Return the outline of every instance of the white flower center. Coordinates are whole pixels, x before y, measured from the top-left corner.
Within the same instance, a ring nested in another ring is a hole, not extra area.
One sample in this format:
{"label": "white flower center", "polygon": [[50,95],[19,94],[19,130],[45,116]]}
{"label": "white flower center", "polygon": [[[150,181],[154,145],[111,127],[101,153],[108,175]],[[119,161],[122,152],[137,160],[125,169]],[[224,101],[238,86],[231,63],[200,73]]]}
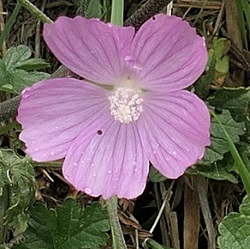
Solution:
{"label": "white flower center", "polygon": [[142,112],[143,108],[142,104],[143,100],[135,90],[128,88],[120,87],[115,90],[113,95],[109,97],[111,114],[115,117],[114,118],[122,123],[129,123],[137,120]]}

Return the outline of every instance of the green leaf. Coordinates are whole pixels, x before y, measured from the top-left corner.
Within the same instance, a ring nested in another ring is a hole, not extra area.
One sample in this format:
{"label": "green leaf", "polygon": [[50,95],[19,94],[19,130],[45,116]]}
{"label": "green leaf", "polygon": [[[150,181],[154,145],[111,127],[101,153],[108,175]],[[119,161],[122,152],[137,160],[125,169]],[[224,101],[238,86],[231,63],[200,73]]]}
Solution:
{"label": "green leaf", "polygon": [[149,248],[154,249],[173,249],[172,247],[164,246],[160,244],[154,240],[150,238],[150,239],[147,240],[147,246],[148,244]]}
{"label": "green leaf", "polygon": [[[213,117],[212,119],[211,126],[211,144],[207,149],[204,157],[200,163],[200,164],[209,165],[214,162],[223,159],[225,153],[230,151],[230,149],[228,145],[228,142],[226,138],[222,128],[218,121]],[[223,110],[223,112],[222,113],[217,115],[220,119],[223,126],[227,132],[231,137],[232,141],[235,143],[239,142],[240,138],[239,136],[244,134],[245,132],[245,127],[244,122],[239,123],[234,120],[228,110]]]}
{"label": "green leaf", "polygon": [[0,215],[2,218],[5,225],[15,224],[15,228],[14,235],[24,231],[26,229],[25,218],[26,217],[25,213],[27,208],[34,202],[35,198],[35,186],[34,173],[33,166],[28,162],[26,158],[22,159],[17,156],[12,150],[7,150],[1,149],[0,152]]}
{"label": "green leaf", "polygon": [[46,73],[42,72],[28,72],[21,69],[15,69],[11,72],[10,79],[10,83],[13,87],[13,92],[16,93],[20,93],[25,87],[30,86],[39,81],[44,80],[50,77],[50,75]]}
{"label": "green leaf", "polygon": [[207,69],[206,73],[199,78],[195,85],[195,90],[197,95],[204,99],[208,97],[210,86],[214,78],[215,72],[216,57],[214,51],[214,49],[210,49],[208,52],[208,58]]}
{"label": "green leaf", "polygon": [[18,46],[9,48],[0,61],[0,90],[7,92],[18,94],[26,87],[31,85],[41,80],[47,79],[50,75],[46,73],[42,72],[33,71],[29,72],[27,71],[34,70],[44,68],[50,65],[43,60],[34,58],[29,59],[32,53],[28,46],[20,45]]}
{"label": "green leaf", "polygon": [[220,237],[218,238],[218,242],[220,249],[249,249],[250,241],[250,197],[245,197],[247,198],[244,198],[243,202],[240,206],[239,213],[231,213],[226,217],[225,217],[219,225],[219,229]]}
{"label": "green leaf", "polygon": [[153,182],[161,182],[167,179],[165,178],[167,177],[165,177],[158,171],[153,167],[150,167],[149,175],[149,179]]}
{"label": "green leaf", "polygon": [[250,114],[249,110],[250,96],[250,87],[247,88],[241,87],[238,88],[223,88],[219,90],[217,90],[213,96],[209,99],[208,100],[211,105],[217,108],[229,110],[233,117],[236,121],[240,122],[244,121],[248,127],[250,124]]}
{"label": "green leaf", "polygon": [[3,59],[7,68],[7,70],[15,68],[17,63],[20,62],[22,62],[30,58],[32,53],[29,47],[28,47],[24,45],[20,45],[16,47],[12,47],[7,50],[3,57]]}
{"label": "green leaf", "polygon": [[88,0],[87,7],[85,14],[85,16],[87,19],[94,18],[101,18],[102,16],[102,8],[101,1],[99,0]]}
{"label": "green leaf", "polygon": [[199,164],[189,169],[188,169],[187,173],[193,175],[202,175],[208,178],[216,180],[227,180],[237,185],[238,181],[238,180],[233,173],[230,172],[236,171],[236,168],[232,157],[231,154],[227,153],[222,160],[212,163],[214,164],[207,165],[203,165]]}
{"label": "green leaf", "polygon": [[83,210],[79,203],[68,197],[61,206],[58,206],[55,210],[53,209],[48,210],[44,205],[40,204],[35,205],[35,207],[30,210],[30,217],[29,226],[24,235],[26,240],[13,248],[17,249],[32,249],[36,248],[43,249],[73,249],[77,248],[86,249],[95,249],[107,243],[108,237],[106,233],[110,229],[108,216],[106,212],[99,203],[95,203]]}
{"label": "green leaf", "polygon": [[50,64],[46,62],[42,59],[38,58],[33,58],[29,59],[25,61],[21,61],[16,64],[16,68],[22,69],[28,71],[32,70],[36,70],[46,68],[50,66]]}

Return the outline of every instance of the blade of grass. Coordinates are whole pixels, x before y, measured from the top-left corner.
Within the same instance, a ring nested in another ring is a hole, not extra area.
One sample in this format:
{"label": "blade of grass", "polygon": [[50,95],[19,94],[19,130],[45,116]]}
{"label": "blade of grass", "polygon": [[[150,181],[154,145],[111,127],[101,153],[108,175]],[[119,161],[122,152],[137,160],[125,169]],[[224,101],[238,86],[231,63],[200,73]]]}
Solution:
{"label": "blade of grass", "polygon": [[9,19],[6,24],[4,29],[0,35],[0,48],[2,47],[3,43],[6,39],[12,27],[16,21],[16,19],[20,9],[21,9],[21,4],[18,2],[15,7]]}

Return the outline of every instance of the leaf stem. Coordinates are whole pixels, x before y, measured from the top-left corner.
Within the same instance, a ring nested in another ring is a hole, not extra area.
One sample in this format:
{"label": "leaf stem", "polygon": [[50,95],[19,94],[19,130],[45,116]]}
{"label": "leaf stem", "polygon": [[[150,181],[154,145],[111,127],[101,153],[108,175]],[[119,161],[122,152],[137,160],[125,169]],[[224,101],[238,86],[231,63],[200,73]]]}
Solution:
{"label": "leaf stem", "polygon": [[215,113],[214,111],[210,110],[211,113],[218,122],[220,125],[224,133],[226,138],[232,155],[238,170],[240,176],[243,183],[245,189],[248,195],[250,195],[250,173],[242,159],[230,136],[224,127],[219,118]]}
{"label": "leaf stem", "polygon": [[111,23],[116,25],[121,26],[123,25],[123,20],[124,4],[124,0],[112,0],[112,4],[111,19]]}
{"label": "leaf stem", "polygon": [[53,21],[40,10],[28,0],[18,0],[18,2],[19,2],[28,10],[42,22],[45,23],[53,23]]}
{"label": "leaf stem", "polygon": [[122,230],[120,225],[118,216],[117,209],[118,198],[115,196],[113,196],[113,197],[107,200],[106,203],[108,213],[111,227],[113,244],[113,248],[116,249],[127,249],[127,247],[124,239]]}

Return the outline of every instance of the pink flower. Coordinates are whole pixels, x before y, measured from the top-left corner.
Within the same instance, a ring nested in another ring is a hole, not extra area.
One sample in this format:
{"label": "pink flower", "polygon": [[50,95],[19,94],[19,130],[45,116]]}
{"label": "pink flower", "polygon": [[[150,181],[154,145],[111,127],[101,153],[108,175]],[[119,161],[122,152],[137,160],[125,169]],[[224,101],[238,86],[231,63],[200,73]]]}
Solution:
{"label": "pink flower", "polygon": [[44,24],[44,39],[55,56],[68,68],[85,79],[63,78],[44,80],[23,91],[17,119],[22,125],[23,130],[19,138],[26,143],[26,151],[36,162],[49,161],[64,158],[63,171],[64,176],[75,188],[93,196],[101,195],[106,199],[114,195],[126,198],[135,198],[143,192],[146,184],[149,168],[149,161],[167,178],[177,178],[189,167],[204,155],[205,147],[210,144],[209,133],[210,119],[207,107],[197,96],[183,89],[194,83],[204,70],[207,60],[207,53],[204,41],[188,23],[177,17],[160,14],[147,21],[135,35],[134,27],[119,27],[104,23],[96,19],[87,20],[81,17],[71,18],[61,17],[53,24]]}

